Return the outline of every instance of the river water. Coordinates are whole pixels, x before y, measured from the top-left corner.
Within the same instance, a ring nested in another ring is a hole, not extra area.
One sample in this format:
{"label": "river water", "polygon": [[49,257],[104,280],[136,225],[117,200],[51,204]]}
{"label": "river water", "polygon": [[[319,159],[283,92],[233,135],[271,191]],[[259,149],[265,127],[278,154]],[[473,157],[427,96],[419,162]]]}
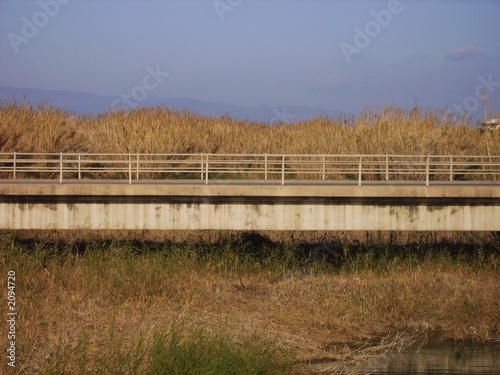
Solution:
{"label": "river water", "polygon": [[496,375],[500,374],[500,344],[453,343],[445,342],[437,340],[429,340],[423,345],[415,345],[401,352],[388,353],[378,357],[374,357],[369,359],[362,364],[361,373],[366,374],[469,374]]}

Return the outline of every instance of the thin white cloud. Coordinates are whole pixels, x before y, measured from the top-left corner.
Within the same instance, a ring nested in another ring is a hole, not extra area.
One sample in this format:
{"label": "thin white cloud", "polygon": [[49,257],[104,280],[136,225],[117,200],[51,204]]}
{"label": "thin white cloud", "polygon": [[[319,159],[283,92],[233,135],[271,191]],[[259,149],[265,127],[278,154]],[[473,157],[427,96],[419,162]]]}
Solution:
{"label": "thin white cloud", "polygon": [[473,57],[480,55],[481,55],[481,51],[476,47],[473,45],[467,45],[456,49],[452,51],[447,54],[447,58],[452,60],[456,60],[458,61]]}

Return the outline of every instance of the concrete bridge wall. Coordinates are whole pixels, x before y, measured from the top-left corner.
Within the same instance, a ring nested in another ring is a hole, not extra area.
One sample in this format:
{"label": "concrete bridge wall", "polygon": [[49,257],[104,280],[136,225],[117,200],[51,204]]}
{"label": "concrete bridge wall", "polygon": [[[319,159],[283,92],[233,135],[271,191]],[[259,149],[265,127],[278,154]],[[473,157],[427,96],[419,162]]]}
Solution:
{"label": "concrete bridge wall", "polygon": [[430,230],[459,231],[500,231],[500,193],[497,185],[485,186],[466,186],[376,185],[369,186],[346,185],[318,185],[298,184],[283,186],[256,183],[251,185],[223,184],[206,185],[181,183],[173,184],[55,184],[51,183],[23,184],[0,184],[0,229],[110,229],[193,230],[211,229],[232,230],[401,230],[424,231]]}

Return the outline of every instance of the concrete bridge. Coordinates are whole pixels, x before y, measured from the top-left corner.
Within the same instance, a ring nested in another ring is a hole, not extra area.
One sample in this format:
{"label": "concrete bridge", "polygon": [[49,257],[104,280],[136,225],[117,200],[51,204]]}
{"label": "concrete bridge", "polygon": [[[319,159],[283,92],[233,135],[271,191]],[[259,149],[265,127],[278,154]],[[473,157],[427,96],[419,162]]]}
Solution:
{"label": "concrete bridge", "polygon": [[500,174],[500,157],[357,155],[137,155],[33,154],[0,154],[0,229],[86,229],[221,230],[387,230],[500,231],[500,185],[496,180]]}

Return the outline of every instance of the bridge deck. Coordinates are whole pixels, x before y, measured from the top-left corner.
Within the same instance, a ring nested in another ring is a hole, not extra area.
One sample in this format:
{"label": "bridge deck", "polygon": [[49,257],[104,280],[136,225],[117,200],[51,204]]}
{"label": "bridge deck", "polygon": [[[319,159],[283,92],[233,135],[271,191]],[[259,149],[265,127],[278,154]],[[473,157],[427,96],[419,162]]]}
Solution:
{"label": "bridge deck", "polygon": [[371,198],[475,198],[496,199],[500,198],[500,182],[438,182],[427,186],[421,182],[406,182],[402,181],[390,182],[380,181],[366,182],[360,187],[356,182],[336,181],[289,181],[283,187],[279,181],[259,180],[250,181],[226,180],[213,180],[208,184],[198,180],[144,180],[134,181],[131,185],[127,181],[111,180],[68,180],[61,184],[54,180],[0,180],[0,199],[15,196],[132,196],[139,197],[144,196],[211,197],[215,196],[248,197],[348,197]]}

